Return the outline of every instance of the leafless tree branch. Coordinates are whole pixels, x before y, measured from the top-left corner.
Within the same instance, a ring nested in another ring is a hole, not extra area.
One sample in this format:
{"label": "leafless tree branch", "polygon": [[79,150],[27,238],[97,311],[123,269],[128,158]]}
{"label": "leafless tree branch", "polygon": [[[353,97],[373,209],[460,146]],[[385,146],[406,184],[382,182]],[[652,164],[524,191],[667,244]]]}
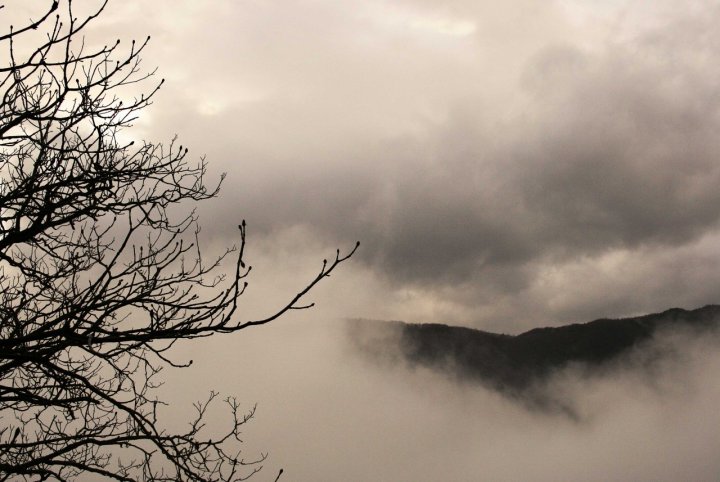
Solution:
{"label": "leafless tree branch", "polygon": [[[182,433],[169,433],[162,425],[162,402],[155,397],[162,368],[188,366],[172,360],[168,353],[177,340],[234,332],[273,321],[289,311],[312,307],[303,301],[308,292],[354,253],[358,246],[323,263],[319,273],[286,304],[261,320],[237,321],[238,298],[244,293],[251,268],[245,264],[246,222],[239,225],[239,244],[212,260],[204,259],[199,246],[196,212],[178,216],[174,206],[192,204],[217,196],[219,186],[206,187],[206,161],[190,162],[186,149],[174,140],[167,145],[124,140],[121,134],[153,100],[163,82],[134,98],[120,95],[136,84],[154,79],[155,71],[143,72],[140,57],[150,39],[123,47],[120,41],[94,50],[86,46],[82,31],[106,9],[106,0],[91,15],[77,19],[71,0],[53,1],[41,17],[0,36],[0,228],[0,480],[71,480],[84,474],[98,479],[124,481],[243,481],[257,472],[266,456],[249,459],[242,457],[240,433],[256,409],[243,411],[235,398],[224,399],[231,420],[225,433],[208,433],[204,421],[207,411],[219,401],[217,392],[195,406],[196,416]],[[29,50],[25,44],[38,29],[48,32],[43,41]],[[223,273],[223,262],[235,257],[232,273]]]}

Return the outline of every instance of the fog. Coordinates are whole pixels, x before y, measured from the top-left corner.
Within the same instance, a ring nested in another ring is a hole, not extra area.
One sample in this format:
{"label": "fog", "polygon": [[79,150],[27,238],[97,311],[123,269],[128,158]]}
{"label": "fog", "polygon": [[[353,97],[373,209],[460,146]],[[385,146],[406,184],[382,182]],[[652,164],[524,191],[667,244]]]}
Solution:
{"label": "fog", "polygon": [[181,378],[170,377],[170,386],[178,390],[175,409],[193,396],[201,398],[208,389],[221,387],[258,406],[256,417],[246,429],[246,455],[269,449],[270,456],[263,470],[263,481],[283,467],[288,481],[337,480],[360,481],[513,480],[633,480],[637,481],[716,480],[720,467],[717,457],[720,389],[717,375],[720,363],[717,340],[689,340],[684,336],[666,337],[659,342],[679,350],[654,366],[652,375],[634,365],[585,379],[570,370],[558,374],[550,383],[553,391],[574,407],[579,417],[533,410],[478,385],[457,383],[441,373],[366,359],[349,347],[341,320],[314,320],[309,317],[249,332],[237,338],[198,343],[194,348],[201,364],[181,375],[193,381],[192,386],[183,385]]}
{"label": "fog", "polygon": [[650,373],[633,364],[589,378],[569,369],[555,375],[549,387],[575,408],[578,417],[532,410],[488,389],[456,382],[441,373],[368,359],[353,350],[344,330],[347,317],[447,323],[513,334],[537,327],[720,303],[720,182],[719,141],[720,6],[714,1],[627,0],[397,1],[214,0],[205,2],[158,0],[153,2],[115,1],[88,32],[88,43],[153,36],[142,65],[168,79],[153,104],[134,124],[132,136],[163,142],[176,135],[197,159],[206,154],[212,182],[228,172],[220,197],[199,206],[202,245],[211,253],[238,242],[237,223],[248,219],[247,260],[254,268],[238,317],[252,320],[276,310],[320,270],[321,260],[362,241],[361,250],[308,296],[317,307],[232,336],[198,340],[177,346],[176,358],[195,360],[191,369],[167,371],[163,392],[171,403],[165,414],[170,424],[182,423],[194,402],[213,389],[259,407],[245,434],[247,457],[270,451],[260,480],[272,480],[282,466],[287,481],[718,480],[720,440],[720,357],[716,341],[675,335],[657,341],[676,350]]}
{"label": "fog", "polygon": [[[716,480],[720,467],[716,455],[720,442],[718,404],[720,400],[720,342],[717,336],[698,337],[681,331],[665,333],[641,350],[629,353],[610,368],[596,372],[571,367],[556,373],[544,388],[574,413],[536,409],[480,385],[461,382],[443,372],[411,366],[399,359],[367,357],[349,337],[346,322],[333,308],[355,291],[362,296],[364,286],[351,276],[337,276],[322,286],[309,298],[319,304],[312,311],[296,312],[275,323],[226,337],[199,340],[177,347],[178,360],[194,359],[192,368],[167,372],[164,393],[172,403],[165,413],[175,422],[186,420],[192,402],[204,399],[210,390],[219,390],[223,396],[236,395],[247,409],[257,403],[256,417],[244,429],[244,457],[270,452],[258,479],[271,481],[282,467],[285,479],[296,481],[337,480],[359,481],[516,480],[632,480],[637,481]],[[297,284],[319,267],[317,263],[293,261],[295,252],[269,258],[260,250],[250,250],[267,275],[259,274],[246,295],[263,301],[242,306],[261,313],[291,293],[293,283],[277,286],[279,271],[295,274]],[[212,423],[221,423],[223,410],[219,404],[213,412]]]}

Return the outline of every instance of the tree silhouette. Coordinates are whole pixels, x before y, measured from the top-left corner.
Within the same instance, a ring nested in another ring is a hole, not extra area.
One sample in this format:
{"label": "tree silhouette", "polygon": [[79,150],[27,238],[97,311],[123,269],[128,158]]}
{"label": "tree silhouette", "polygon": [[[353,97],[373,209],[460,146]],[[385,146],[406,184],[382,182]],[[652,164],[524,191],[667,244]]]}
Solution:
{"label": "tree silhouette", "polygon": [[[142,72],[140,57],[149,39],[126,46],[119,41],[95,50],[85,46],[84,31],[106,8],[106,0],[91,14],[76,18],[71,0],[53,2],[39,18],[0,34],[0,314],[0,480],[71,480],[79,476],[96,480],[243,480],[258,471],[264,455],[245,460],[240,451],[239,429],[254,413],[241,411],[234,398],[224,399],[232,419],[226,433],[205,433],[204,418],[219,395],[213,391],[205,401],[195,405],[196,416],[181,434],[163,428],[161,407],[167,403],[156,398],[161,368],[188,366],[170,359],[170,350],[177,341],[231,332],[270,322],[291,310],[310,308],[301,298],[358,249],[324,262],[319,273],[289,301],[264,319],[237,322],[236,309],[250,270],[243,260],[246,232],[244,220],[239,227],[239,246],[209,261],[203,258],[197,242],[199,229],[193,204],[216,196],[219,186],[207,188],[205,159],[190,163],[186,149],[172,141],[169,145],[129,141],[122,133],[152,101],[162,82],[143,94],[132,95],[154,72]],[[225,273],[223,261],[232,261],[232,273]]]}

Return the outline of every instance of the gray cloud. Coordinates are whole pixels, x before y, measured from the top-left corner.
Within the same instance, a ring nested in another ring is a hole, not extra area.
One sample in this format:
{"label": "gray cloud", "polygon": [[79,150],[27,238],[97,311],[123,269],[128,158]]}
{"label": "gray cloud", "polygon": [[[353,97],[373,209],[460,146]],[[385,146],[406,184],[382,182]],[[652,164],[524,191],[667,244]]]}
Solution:
{"label": "gray cloud", "polygon": [[[696,258],[715,265],[717,253],[693,251],[718,229],[720,164],[716,163],[719,100],[714,82],[718,68],[717,8],[705,1],[686,9],[664,1],[650,15],[640,2],[610,2],[601,8],[582,2],[541,3],[529,0],[502,6],[480,2],[369,2],[351,9],[340,4],[250,3],[242,8],[221,0],[208,9],[180,3],[169,15],[165,6],[147,7],[140,26],[123,21],[137,12],[114,16],[106,29],[160,31],[147,62],[158,63],[171,82],[137,132],[154,139],[178,135],[196,154],[207,153],[213,173],[229,172],[222,198],[204,209],[206,235],[225,239],[238,219],[247,218],[259,244],[301,229],[321,240],[321,246],[344,246],[362,240],[357,275],[378,285],[380,298],[361,312],[347,315],[386,317],[397,312],[375,312],[383,306],[397,306],[404,298],[407,317],[481,325],[514,322],[509,332],[527,325],[660,310],[675,304],[716,301],[717,293],[707,287],[716,277],[696,268]],[[672,256],[688,261],[667,268]],[[627,278],[639,283],[629,296]],[[625,268],[607,261],[623,257]],[[642,282],[663,277],[667,284]],[[647,279],[628,272],[631,266]]]}

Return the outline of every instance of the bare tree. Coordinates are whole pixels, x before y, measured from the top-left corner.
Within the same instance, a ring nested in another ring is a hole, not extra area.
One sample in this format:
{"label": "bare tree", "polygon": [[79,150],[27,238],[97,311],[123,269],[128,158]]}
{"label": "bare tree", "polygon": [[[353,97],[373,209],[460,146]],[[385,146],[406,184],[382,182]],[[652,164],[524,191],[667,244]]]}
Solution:
{"label": "bare tree", "polygon": [[[193,204],[216,196],[218,188],[205,186],[206,161],[190,162],[183,146],[130,142],[121,133],[153,99],[162,82],[144,94],[132,95],[154,72],[142,73],[139,60],[148,40],[126,46],[119,41],[96,50],[85,46],[85,27],[106,9],[106,0],[92,13],[76,18],[71,0],[53,1],[39,18],[0,34],[0,342],[0,480],[72,480],[78,477],[126,481],[243,480],[259,470],[264,454],[248,461],[241,453],[239,431],[255,410],[241,411],[234,398],[225,399],[232,420],[226,433],[205,433],[204,417],[218,394],[195,406],[196,417],[182,434],[167,431],[162,424],[163,401],[156,398],[161,368],[187,366],[168,357],[175,341],[233,332],[272,321],[291,310],[309,308],[301,298],[358,249],[324,262],[319,273],[286,304],[262,320],[237,321],[237,301],[245,289],[249,269],[243,259],[246,230],[244,221],[239,227],[239,246],[207,262],[197,245],[198,226]],[[232,262],[232,269],[225,276],[223,260]]]}

